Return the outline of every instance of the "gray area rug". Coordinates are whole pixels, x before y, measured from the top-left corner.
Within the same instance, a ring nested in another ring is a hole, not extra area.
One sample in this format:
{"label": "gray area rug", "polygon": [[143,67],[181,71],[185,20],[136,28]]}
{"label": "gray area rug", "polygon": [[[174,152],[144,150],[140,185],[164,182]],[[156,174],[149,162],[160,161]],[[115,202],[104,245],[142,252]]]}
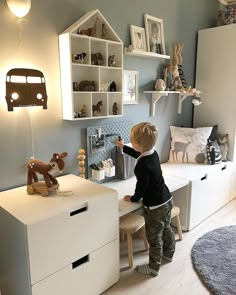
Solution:
{"label": "gray area rug", "polygon": [[236,294],[236,226],[233,225],[216,229],[205,234],[196,241],[193,247],[191,252],[192,262],[194,267],[200,278],[212,294],[223,295],[227,295]]}

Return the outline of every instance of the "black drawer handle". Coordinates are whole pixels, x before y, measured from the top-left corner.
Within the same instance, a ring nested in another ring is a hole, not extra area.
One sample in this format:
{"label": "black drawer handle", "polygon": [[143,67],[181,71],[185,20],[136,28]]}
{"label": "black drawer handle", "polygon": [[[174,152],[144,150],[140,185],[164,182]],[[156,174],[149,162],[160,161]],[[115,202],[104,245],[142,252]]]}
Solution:
{"label": "black drawer handle", "polygon": [[86,205],[85,207],[83,207],[74,211],[70,212],[70,216],[73,216],[81,213],[85,211],[88,211],[86,210],[88,209]]}
{"label": "black drawer handle", "polygon": [[83,257],[72,263],[72,269],[74,269],[83,264],[89,261],[89,255],[87,255]]}
{"label": "black drawer handle", "polygon": [[207,174],[201,178],[201,181],[208,179],[207,178]]}
{"label": "black drawer handle", "polygon": [[227,169],[227,165],[226,165],[220,169],[222,170],[222,171]]}

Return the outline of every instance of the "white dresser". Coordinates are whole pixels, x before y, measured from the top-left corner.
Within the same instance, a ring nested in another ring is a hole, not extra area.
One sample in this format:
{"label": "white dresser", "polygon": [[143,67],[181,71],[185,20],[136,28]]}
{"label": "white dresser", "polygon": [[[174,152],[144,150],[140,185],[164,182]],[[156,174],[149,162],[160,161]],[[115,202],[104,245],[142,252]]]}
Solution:
{"label": "white dresser", "polygon": [[65,196],[53,193],[48,197],[43,197],[37,194],[33,195],[27,195],[25,186],[0,193],[0,285],[1,295],[72,295],[76,294],[91,295],[100,294],[119,280],[119,244],[118,235],[119,231],[118,222],[118,199],[117,192],[111,189],[78,177],[74,175],[67,175],[58,178],[61,190],[73,190],[73,195]]}

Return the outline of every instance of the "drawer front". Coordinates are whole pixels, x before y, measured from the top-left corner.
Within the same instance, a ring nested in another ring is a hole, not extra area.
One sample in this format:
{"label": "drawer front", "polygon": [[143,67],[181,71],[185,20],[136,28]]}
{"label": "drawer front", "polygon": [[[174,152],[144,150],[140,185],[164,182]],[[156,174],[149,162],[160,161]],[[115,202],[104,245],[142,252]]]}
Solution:
{"label": "drawer front", "polygon": [[54,294],[59,295],[63,295],[67,294],[70,295],[74,294],[91,295],[98,295],[117,282],[119,278],[119,243],[118,239],[101,248],[88,255],[87,255],[61,270],[36,284],[32,288],[32,295],[50,295]]}
{"label": "drawer front", "polygon": [[83,206],[42,221],[31,225],[27,227],[29,256],[31,279],[31,283],[34,284],[39,281],[70,264],[78,258],[92,252],[110,242],[118,237],[118,202],[116,197],[111,196],[110,198],[102,198],[98,201],[91,201]]}
{"label": "drawer front", "polygon": [[219,167],[218,172],[216,173],[210,173],[202,176],[200,180],[193,181],[191,187],[190,215],[189,230],[200,223],[218,210],[229,202],[230,194],[230,183],[231,175],[226,166],[224,167]]}
{"label": "drawer front", "polygon": [[212,212],[211,204],[212,200],[212,192],[210,184],[209,179],[208,177],[203,176],[201,180],[198,180],[191,182],[190,193],[190,201],[189,222],[189,230],[190,230],[194,227],[200,223],[209,216]]}

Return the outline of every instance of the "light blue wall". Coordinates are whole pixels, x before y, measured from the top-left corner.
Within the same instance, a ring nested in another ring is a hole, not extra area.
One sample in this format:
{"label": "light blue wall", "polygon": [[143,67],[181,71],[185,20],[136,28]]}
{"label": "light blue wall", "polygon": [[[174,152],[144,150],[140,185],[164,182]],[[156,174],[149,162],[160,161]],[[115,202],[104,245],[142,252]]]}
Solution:
{"label": "light blue wall", "polygon": [[[32,7],[23,24],[22,38],[23,44],[19,47],[18,32],[18,26],[15,19],[8,9],[5,1],[0,1],[0,34],[1,38],[0,61],[0,191],[26,183],[26,162],[32,154],[32,148],[31,125],[33,129],[35,157],[46,162],[50,159],[53,152],[67,151],[69,155],[66,160],[66,173],[77,173],[77,154],[78,148],[86,148],[86,127],[128,121],[136,122],[149,121],[157,125],[159,129],[159,139],[157,147],[162,162],[167,160],[169,147],[169,125],[181,125],[190,126],[192,118],[192,104],[188,98],[183,106],[183,111],[181,115],[177,115],[177,98],[173,96],[161,99],[158,103],[155,117],[150,117],[150,96],[142,94],[143,90],[149,90],[156,78],[160,77],[163,62],[156,60],[151,60],[124,56],[124,68],[140,71],[140,92],[138,105],[124,106],[124,116],[120,118],[74,122],[62,121],[61,116],[60,76],[59,67],[58,42],[58,35],[86,12],[98,8],[123,41],[125,46],[130,45],[129,25],[144,26],[143,17],[144,13],[163,19],[167,52],[172,55],[172,42],[184,42],[183,61],[184,72],[189,85],[194,85],[197,30],[205,28],[215,26],[218,6],[216,0],[149,0],[145,1],[137,0],[121,0],[117,1],[97,0],[60,0],[40,1],[32,0]],[[35,110],[29,113],[25,108],[13,112],[7,112],[5,98],[5,74],[12,67],[30,67],[42,70],[46,77],[48,94],[49,98],[47,111]]]}

